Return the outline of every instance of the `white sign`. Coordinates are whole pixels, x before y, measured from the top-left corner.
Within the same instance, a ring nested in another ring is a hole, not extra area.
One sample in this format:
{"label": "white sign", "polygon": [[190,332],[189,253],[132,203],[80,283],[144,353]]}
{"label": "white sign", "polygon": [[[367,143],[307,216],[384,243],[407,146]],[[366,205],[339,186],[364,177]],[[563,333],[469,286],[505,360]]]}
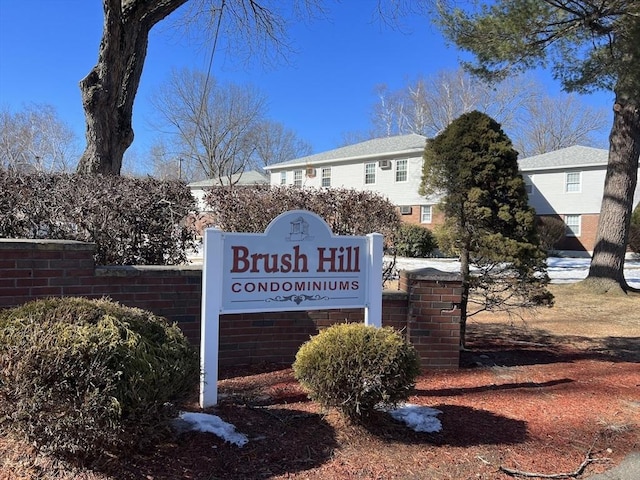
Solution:
{"label": "white sign", "polygon": [[335,236],[323,218],[309,211],[295,210],[281,214],[272,221],[263,234],[227,233],[217,229],[206,229],[204,237],[204,255],[201,332],[201,369],[200,406],[204,408],[217,404],[217,388],[219,333],[219,314],[236,313],[353,308],[365,308],[365,323],[381,327],[382,301],[382,275],[383,238],[381,234],[370,234],[366,236]]}

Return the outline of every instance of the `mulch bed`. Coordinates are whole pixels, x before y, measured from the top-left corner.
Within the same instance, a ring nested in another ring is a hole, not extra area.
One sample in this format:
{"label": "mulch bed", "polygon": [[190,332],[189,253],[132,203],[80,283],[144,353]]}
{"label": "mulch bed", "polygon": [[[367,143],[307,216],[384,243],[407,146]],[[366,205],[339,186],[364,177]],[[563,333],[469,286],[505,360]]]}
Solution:
{"label": "mulch bed", "polygon": [[[637,359],[593,350],[575,349],[568,345],[551,347],[510,338],[503,342],[471,333],[462,368],[455,371],[430,371],[420,377],[410,402],[439,409],[443,428],[439,433],[416,433],[381,412],[361,425],[350,425],[334,412],[324,412],[304,394],[293,377],[291,369],[268,365],[222,372],[219,390],[220,404],[211,411],[249,437],[249,443],[240,449],[209,433],[186,432],[148,453],[111,459],[94,471],[59,469],[60,464],[29,454],[28,449],[0,455],[0,478],[155,479],[275,479],[368,479],[438,480],[487,479],[496,480],[512,478],[519,472],[555,475],[566,473],[575,478],[607,470],[621,461],[628,453],[640,450],[640,370]],[[196,401],[184,407],[197,410]],[[0,451],[8,445],[0,440]]]}

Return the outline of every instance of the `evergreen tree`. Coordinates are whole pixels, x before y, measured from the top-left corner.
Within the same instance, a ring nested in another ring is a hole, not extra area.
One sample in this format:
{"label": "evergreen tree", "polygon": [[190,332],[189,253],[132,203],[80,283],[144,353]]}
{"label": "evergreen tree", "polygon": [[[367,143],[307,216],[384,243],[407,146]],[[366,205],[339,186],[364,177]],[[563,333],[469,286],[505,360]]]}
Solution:
{"label": "evergreen tree", "polygon": [[420,193],[424,195],[442,194],[440,207],[445,215],[445,224],[436,231],[440,249],[460,255],[463,289],[461,311],[461,340],[463,348],[467,317],[484,310],[506,309],[551,303],[552,297],[545,287],[549,280],[546,271],[546,256],[536,235],[534,210],[529,206],[524,181],[518,169],[517,154],[510,141],[497,122],[485,114],[475,111],[460,116],[439,135],[428,141],[425,150]]}
{"label": "evergreen tree", "polygon": [[465,64],[470,71],[487,80],[493,80],[539,67],[551,68],[553,75],[567,92],[589,93],[598,90],[613,91],[613,122],[610,135],[609,160],[594,250],[586,285],[591,291],[630,290],[624,278],[624,264],[629,235],[634,193],[637,184],[640,144],[640,0],[510,0],[457,2],[453,0],[437,0],[438,21],[446,37],[458,47],[473,54],[474,60]]}

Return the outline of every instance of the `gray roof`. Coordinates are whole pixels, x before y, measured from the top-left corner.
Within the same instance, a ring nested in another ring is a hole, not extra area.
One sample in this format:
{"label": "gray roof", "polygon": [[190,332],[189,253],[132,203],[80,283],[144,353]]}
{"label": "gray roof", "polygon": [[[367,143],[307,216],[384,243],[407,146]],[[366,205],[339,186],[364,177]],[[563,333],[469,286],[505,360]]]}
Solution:
{"label": "gray roof", "polygon": [[521,171],[556,169],[570,167],[599,166],[608,164],[608,150],[582,146],[573,146],[542,154],[520,159],[518,162]]}
{"label": "gray roof", "polygon": [[[231,183],[234,185],[244,185],[269,184],[269,179],[263,174],[255,170],[234,174],[231,177]],[[188,184],[188,187],[193,188],[201,188],[210,187],[216,185],[229,185],[229,178],[225,177],[218,179],[208,179]]]}
{"label": "gray roof", "polygon": [[364,159],[368,157],[374,157],[378,158],[386,156],[421,153],[424,150],[427,137],[416,134],[405,135],[379,138],[303,157],[271,165],[265,167],[266,171],[283,167],[287,167],[301,165],[314,165],[331,162],[337,160],[360,159]]}

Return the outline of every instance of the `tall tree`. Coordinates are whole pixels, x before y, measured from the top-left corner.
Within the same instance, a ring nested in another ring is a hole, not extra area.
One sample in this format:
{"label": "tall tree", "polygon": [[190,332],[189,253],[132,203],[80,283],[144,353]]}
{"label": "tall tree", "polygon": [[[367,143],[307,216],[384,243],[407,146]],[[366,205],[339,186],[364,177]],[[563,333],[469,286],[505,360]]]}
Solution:
{"label": "tall tree", "polygon": [[15,172],[64,172],[71,171],[77,159],[78,152],[76,136],[72,129],[59,118],[57,112],[53,106],[45,104],[32,104],[19,111],[13,112],[6,108],[0,109],[0,167]]}
{"label": "tall tree", "polygon": [[640,2],[624,0],[498,0],[487,5],[482,2],[468,2],[466,11],[457,7],[458,1],[437,0],[438,20],[445,35],[459,47],[474,53],[475,61],[466,63],[466,67],[484,78],[503,78],[507,75],[540,66],[552,65],[554,75],[566,91],[589,92],[599,89],[611,90],[615,95],[607,172],[595,246],[586,283],[601,291],[629,288],[624,277],[624,263],[629,234],[633,196],[636,189],[640,146]]}
{"label": "tall tree", "polygon": [[148,2],[144,0],[103,0],[104,19],[102,36],[97,63],[80,83],[82,99],[86,122],[86,148],[79,162],[77,169],[79,173],[87,173],[120,174],[124,152],[133,143],[134,135],[132,124],[133,105],[140,81],[148,45],[148,38],[151,28],[184,4],[188,0],[163,0],[155,2]]}
{"label": "tall tree", "polygon": [[310,144],[298,137],[295,131],[287,128],[281,123],[269,120],[265,120],[258,126],[257,135],[255,158],[252,163],[255,168],[261,168],[268,165],[306,156],[312,154],[312,148]]}
{"label": "tall tree", "polygon": [[202,72],[183,70],[179,72],[174,72],[169,80],[153,98],[152,103],[155,108],[162,129],[171,134],[176,155],[189,163],[194,165],[204,178],[225,179],[243,171],[249,166],[256,150],[258,131],[266,112],[266,97],[254,87],[231,84],[222,84]]}
{"label": "tall tree", "polygon": [[[226,184],[234,177],[250,169],[260,170],[266,165],[308,155],[312,147],[298,138],[296,134],[279,123],[266,119],[266,96],[253,86],[219,83],[216,79],[201,72],[182,70],[173,74],[152,99],[152,104],[155,109],[153,124],[164,134],[163,141],[171,144],[156,148],[153,153],[156,160],[163,156],[174,166],[170,170],[175,170],[179,165],[182,179],[219,179],[222,184]],[[167,150],[172,152],[171,156],[166,155]]]}
{"label": "tall tree", "polygon": [[[86,121],[86,147],[76,170],[81,173],[91,173],[120,174],[124,153],[133,141],[132,115],[134,102],[146,57],[149,34],[152,28],[187,2],[188,0],[102,0],[104,13],[103,31],[97,62],[86,77],[79,82]],[[194,15],[199,19],[203,28],[209,26],[216,39],[219,34],[229,39],[235,36],[244,47],[256,40],[282,46],[286,21],[281,13],[282,5],[275,0],[189,0]],[[297,0],[291,11],[299,11],[296,6],[302,5],[312,9],[316,2],[312,0]]]}
{"label": "tall tree", "polygon": [[538,81],[523,75],[492,84],[483,81],[462,70],[442,70],[433,75],[425,77],[421,76],[395,91],[390,91],[384,84],[376,87],[378,101],[373,109],[372,121],[375,136],[385,136],[414,133],[432,137],[440,133],[457,117],[474,110],[479,110],[495,118],[509,135],[521,156],[534,155],[577,144],[590,145],[597,143],[595,135],[603,130],[606,124],[604,112],[583,104],[574,96],[565,94],[554,97],[547,95]]}
{"label": "tall tree", "polygon": [[514,145],[520,154],[521,158],[545,153],[577,145],[602,147],[605,142],[601,135],[607,122],[608,117],[603,109],[596,109],[580,101],[576,94],[565,94],[554,98],[547,96],[534,96],[523,107],[523,116],[518,118],[515,125],[511,129]]}
{"label": "tall tree", "polygon": [[[552,296],[544,287],[549,281],[546,271],[546,254],[542,249],[535,230],[535,212],[528,204],[524,181],[519,172],[516,151],[498,123],[485,114],[474,111],[457,118],[439,135],[428,141],[425,150],[420,193],[425,195],[442,194],[440,207],[445,216],[445,224],[436,230],[439,245],[446,251],[459,255],[463,280],[461,315],[461,341],[464,347],[466,319],[479,311],[503,309],[550,303]],[[471,266],[476,267],[472,275]],[[474,305],[473,311],[468,307]]]}

